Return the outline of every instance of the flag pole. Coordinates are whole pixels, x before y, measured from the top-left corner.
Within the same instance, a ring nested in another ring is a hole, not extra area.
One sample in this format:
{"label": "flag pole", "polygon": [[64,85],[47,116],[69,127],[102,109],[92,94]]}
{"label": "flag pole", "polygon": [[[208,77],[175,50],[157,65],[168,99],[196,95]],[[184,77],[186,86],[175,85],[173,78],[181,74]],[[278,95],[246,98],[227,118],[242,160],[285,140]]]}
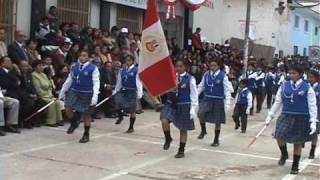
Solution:
{"label": "flag pole", "polygon": [[247,78],[246,75],[248,65],[249,57],[249,49],[250,37],[249,39],[250,29],[251,13],[251,0],[247,0],[247,8],[246,17],[245,32],[245,36],[244,41],[245,39],[244,50],[244,55],[243,68],[243,72],[242,76],[244,79]]}

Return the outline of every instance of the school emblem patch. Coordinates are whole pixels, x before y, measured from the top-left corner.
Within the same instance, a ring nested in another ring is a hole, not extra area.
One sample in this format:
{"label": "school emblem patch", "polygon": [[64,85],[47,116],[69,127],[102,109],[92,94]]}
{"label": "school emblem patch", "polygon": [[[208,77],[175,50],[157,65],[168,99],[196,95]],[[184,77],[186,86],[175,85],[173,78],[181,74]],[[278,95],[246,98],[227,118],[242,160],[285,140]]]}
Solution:
{"label": "school emblem patch", "polygon": [[86,71],[84,73],[85,76],[88,76],[89,73]]}
{"label": "school emblem patch", "polygon": [[306,93],[304,91],[300,91],[299,90],[298,95],[302,96]]}

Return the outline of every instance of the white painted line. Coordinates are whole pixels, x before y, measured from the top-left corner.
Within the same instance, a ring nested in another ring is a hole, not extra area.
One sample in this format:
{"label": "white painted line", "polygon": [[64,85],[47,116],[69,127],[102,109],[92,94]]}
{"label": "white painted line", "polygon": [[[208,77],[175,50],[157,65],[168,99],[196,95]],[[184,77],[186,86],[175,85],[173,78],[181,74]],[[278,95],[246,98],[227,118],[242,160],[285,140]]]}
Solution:
{"label": "white painted line", "polygon": [[[300,173],[310,165],[314,160],[314,159],[310,159],[306,158],[301,162],[300,161],[299,172]],[[292,180],[296,178],[298,176],[296,175],[288,174],[281,179],[283,180]],[[316,159],[319,158],[320,152],[319,148],[317,148],[315,155],[315,160]]]}
{"label": "white painted line", "polygon": [[[46,145],[38,147],[25,150],[0,154],[0,158],[4,158],[9,157],[26,153],[42,150],[56,147],[70,144],[78,142],[73,140],[71,141],[66,141],[59,143]],[[104,137],[112,136],[113,135],[121,134],[124,132],[113,132],[111,133],[107,133],[94,136],[91,137],[91,139],[96,139]],[[136,128],[137,130],[142,129],[149,128],[156,125],[156,124],[160,124],[158,123],[154,123],[150,124]],[[67,133],[66,136],[68,136]]]}
{"label": "white painted line", "polygon": [[[145,167],[153,165],[165,160],[172,158],[175,154],[176,153],[170,153],[170,154],[159,158],[148,161],[136,166],[121,170],[121,171],[102,177],[96,180],[109,180],[117,178],[135,171]],[[234,132],[222,137],[221,140],[238,135],[240,134],[236,132]],[[187,148],[186,153],[194,150],[201,149],[201,146],[194,146]],[[147,140],[137,140],[139,141],[147,143],[155,144],[159,144],[161,143]],[[248,128],[248,130],[253,129],[257,127],[261,126],[265,123],[263,122],[264,123],[259,123],[255,125]],[[129,140],[132,141],[137,141],[129,138],[124,138],[120,137],[119,139]],[[114,138],[118,138],[116,137],[111,137]],[[203,145],[206,146],[208,145]]]}

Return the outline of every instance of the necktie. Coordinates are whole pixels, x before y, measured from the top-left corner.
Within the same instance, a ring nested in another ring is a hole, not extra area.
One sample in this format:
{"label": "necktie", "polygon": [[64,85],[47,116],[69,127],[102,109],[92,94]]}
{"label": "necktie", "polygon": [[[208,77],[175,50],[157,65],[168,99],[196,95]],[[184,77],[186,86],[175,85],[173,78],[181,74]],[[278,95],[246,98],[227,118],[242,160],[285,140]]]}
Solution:
{"label": "necktie", "polygon": [[82,63],[80,66],[80,70],[82,70],[84,65]]}

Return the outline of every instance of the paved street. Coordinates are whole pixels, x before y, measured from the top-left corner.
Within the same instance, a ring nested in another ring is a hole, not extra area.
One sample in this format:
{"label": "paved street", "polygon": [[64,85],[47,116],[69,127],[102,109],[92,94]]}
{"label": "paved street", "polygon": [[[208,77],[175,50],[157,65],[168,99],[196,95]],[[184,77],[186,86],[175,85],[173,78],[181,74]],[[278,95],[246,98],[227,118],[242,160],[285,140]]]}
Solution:
{"label": "paved street", "polygon": [[[213,136],[213,126],[208,126],[209,134],[203,141],[197,139],[199,128],[197,122],[197,130],[190,133],[189,140],[187,147],[186,158],[177,160],[173,157],[177,150],[179,142],[178,131],[173,127],[174,144],[169,151],[162,151],[163,136],[160,127],[159,114],[153,111],[148,110],[143,114],[138,116],[136,132],[130,135],[124,133],[128,125],[128,121],[124,121],[120,126],[116,126],[113,119],[107,119],[97,120],[93,125],[91,142],[87,144],[79,144],[78,141],[82,134],[82,128],[72,135],[65,134],[66,127],[60,128],[54,128],[44,127],[32,130],[24,130],[21,136],[10,134],[0,139],[0,179],[5,180],[131,180],[172,180],[176,179],[187,180],[193,180],[202,179],[206,180],[223,179],[251,179],[270,180],[281,179],[288,180],[293,179],[300,180],[307,179],[320,179],[320,168],[319,151],[317,151],[317,159],[312,161],[307,159],[310,143],[306,144],[302,157],[300,169],[303,171],[297,176],[288,175],[291,165],[291,160],[283,167],[276,166],[279,154],[275,140],[270,137],[273,127],[269,127],[259,140],[250,149],[246,148],[250,141],[263,125],[265,112],[260,115],[250,117],[248,130],[247,134],[241,134],[233,129],[234,125],[229,113],[227,123],[223,128],[221,142],[221,146],[216,148],[210,146]],[[290,156],[292,153],[292,146],[289,146]]]}

